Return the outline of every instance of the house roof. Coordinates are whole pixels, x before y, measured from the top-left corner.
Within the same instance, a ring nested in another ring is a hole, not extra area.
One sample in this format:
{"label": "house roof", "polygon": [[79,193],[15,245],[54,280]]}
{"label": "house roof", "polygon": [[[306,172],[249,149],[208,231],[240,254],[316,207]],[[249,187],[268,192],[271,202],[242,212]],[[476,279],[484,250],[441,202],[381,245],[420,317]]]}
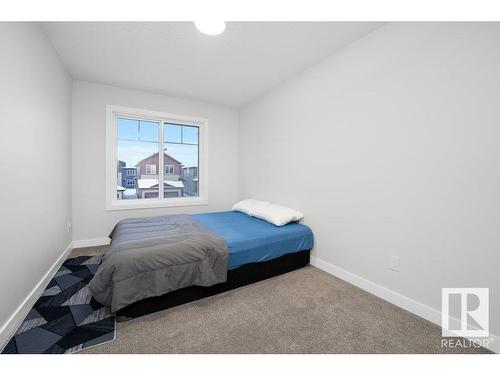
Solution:
{"label": "house roof", "polygon": [[164,181],[164,184],[174,187],[179,188],[183,188],[184,186],[183,182],[181,181]]}
{"label": "house roof", "polygon": [[138,179],[137,182],[139,188],[141,189],[145,189],[150,188],[154,186],[158,185],[158,179]]}
{"label": "house roof", "polygon": [[[137,181],[139,189],[146,189],[154,187],[158,185],[158,179],[138,179]],[[183,182],[181,181],[164,181],[164,185],[166,185],[178,188],[183,188],[184,186]]]}
{"label": "house roof", "polygon": [[[143,159],[136,163],[136,167],[140,165],[141,163],[150,158],[156,155],[158,155],[158,152],[155,153]],[[168,156],[169,157],[175,162],[182,166],[182,163],[170,155],[166,153],[164,153],[164,156]]]}

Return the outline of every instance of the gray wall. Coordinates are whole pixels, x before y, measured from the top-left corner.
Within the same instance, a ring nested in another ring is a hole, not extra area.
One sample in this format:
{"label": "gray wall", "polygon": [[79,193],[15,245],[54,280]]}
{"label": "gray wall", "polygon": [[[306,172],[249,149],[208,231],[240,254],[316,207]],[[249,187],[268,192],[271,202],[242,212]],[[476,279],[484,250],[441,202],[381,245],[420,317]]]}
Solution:
{"label": "gray wall", "polygon": [[0,148],[0,203],[2,216],[0,223],[1,252],[0,273],[0,327],[4,324],[33,289],[70,243],[72,234],[66,233],[66,222],[71,219],[71,180],[70,176],[71,158],[71,80],[46,36],[38,25],[26,23],[0,23],[0,119],[1,125]]}
{"label": "gray wall", "polygon": [[[490,287],[490,328],[495,335],[500,335],[500,199],[500,47],[500,24],[405,24],[388,24],[246,106],[240,113],[240,197],[254,197],[288,205],[304,211],[306,224],[312,225],[317,240],[314,256],[438,310],[441,306],[441,287]],[[390,255],[400,256],[400,272],[390,271]]]}
{"label": "gray wall", "polygon": [[[90,83],[75,81],[73,85],[73,135],[72,139],[74,240],[82,240],[107,237],[115,224],[122,218],[178,213],[190,213],[230,209],[237,199],[237,175],[238,131],[238,114],[235,110],[220,106],[199,102],[179,99],[168,96]],[[208,205],[200,206],[118,211],[105,211],[105,138],[106,104],[118,105],[205,118],[209,119],[209,158]]]}

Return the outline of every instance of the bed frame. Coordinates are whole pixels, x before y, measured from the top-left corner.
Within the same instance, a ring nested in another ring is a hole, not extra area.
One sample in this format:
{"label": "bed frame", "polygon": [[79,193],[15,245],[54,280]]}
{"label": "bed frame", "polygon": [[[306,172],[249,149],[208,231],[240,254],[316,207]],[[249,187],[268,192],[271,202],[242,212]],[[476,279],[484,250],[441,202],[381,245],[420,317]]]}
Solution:
{"label": "bed frame", "polygon": [[260,281],[292,271],[302,268],[308,265],[310,260],[310,250],[306,250],[293,253],[287,254],[272,260],[256,263],[250,263],[228,271],[226,282],[214,285],[210,287],[192,286],[170,292],[158,297],[147,298],[136,302],[123,308],[116,313],[118,322],[121,322],[190,302],[211,296]]}

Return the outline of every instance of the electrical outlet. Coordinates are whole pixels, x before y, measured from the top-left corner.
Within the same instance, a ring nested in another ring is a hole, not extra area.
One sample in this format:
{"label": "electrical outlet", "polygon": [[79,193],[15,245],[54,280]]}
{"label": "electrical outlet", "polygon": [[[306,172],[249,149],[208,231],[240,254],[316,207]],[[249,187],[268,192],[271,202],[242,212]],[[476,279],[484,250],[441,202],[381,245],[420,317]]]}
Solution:
{"label": "electrical outlet", "polygon": [[389,268],[394,271],[399,272],[400,270],[400,258],[399,256],[391,255],[390,257],[390,261]]}
{"label": "electrical outlet", "polygon": [[71,222],[68,221],[66,227],[66,232],[69,233],[70,233],[72,229],[72,225]]}

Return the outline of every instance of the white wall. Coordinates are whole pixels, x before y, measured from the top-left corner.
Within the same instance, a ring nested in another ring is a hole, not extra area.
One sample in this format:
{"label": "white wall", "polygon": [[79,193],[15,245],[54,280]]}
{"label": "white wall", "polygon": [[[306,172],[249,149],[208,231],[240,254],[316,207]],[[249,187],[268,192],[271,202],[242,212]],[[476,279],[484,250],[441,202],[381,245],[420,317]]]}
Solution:
{"label": "white wall", "polygon": [[[440,311],[441,287],[490,287],[491,329],[497,336],[500,331],[500,88],[500,24],[405,24],[387,25],[349,46],[242,109],[240,116],[240,196],[266,199],[304,210],[306,223],[312,227],[316,238],[315,256]],[[401,272],[389,271],[389,255],[400,256]]]}
{"label": "white wall", "polygon": [[71,157],[71,80],[48,39],[38,25],[26,23],[0,23],[0,120],[1,124],[0,147],[0,200],[1,204],[0,235],[1,240],[0,249],[0,328],[7,321],[71,242],[71,235],[66,232],[66,222],[71,219],[71,179],[70,175]]}
{"label": "white wall", "polygon": [[[107,237],[117,221],[124,218],[179,213],[192,213],[206,211],[213,211],[229,209],[237,198],[237,188],[238,116],[237,111],[225,107],[170,97],[162,95],[78,81],[73,83],[73,129],[72,136],[73,214],[74,240],[82,240]],[[209,119],[208,205],[199,206],[119,211],[105,211],[105,125],[107,104],[117,105],[205,118]]]}

